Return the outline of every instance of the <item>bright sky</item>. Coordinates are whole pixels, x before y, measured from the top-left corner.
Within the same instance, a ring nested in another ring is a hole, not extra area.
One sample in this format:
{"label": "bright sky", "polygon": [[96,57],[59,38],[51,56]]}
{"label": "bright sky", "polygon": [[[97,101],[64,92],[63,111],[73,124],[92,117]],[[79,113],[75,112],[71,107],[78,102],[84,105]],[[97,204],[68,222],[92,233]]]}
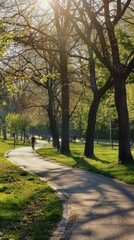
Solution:
{"label": "bright sky", "polygon": [[39,2],[39,4],[41,8],[45,8],[48,4],[48,0],[38,0]]}

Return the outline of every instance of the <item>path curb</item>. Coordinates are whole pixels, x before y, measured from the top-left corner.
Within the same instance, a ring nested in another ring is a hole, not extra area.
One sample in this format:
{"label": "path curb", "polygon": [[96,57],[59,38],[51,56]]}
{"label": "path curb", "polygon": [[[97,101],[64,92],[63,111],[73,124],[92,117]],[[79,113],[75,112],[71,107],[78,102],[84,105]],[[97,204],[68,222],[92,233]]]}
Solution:
{"label": "path curb", "polygon": [[[66,191],[62,191],[62,192],[59,190],[60,186],[58,186],[50,181],[47,181],[47,184],[52,188],[53,188],[56,193],[59,197],[62,203],[63,209],[63,216],[61,220],[58,224],[56,228],[53,233],[53,236],[49,238],[51,239],[49,240],[61,240],[65,232],[68,225],[69,221],[71,217],[71,209],[70,211],[71,207],[67,202],[68,198],[69,198],[67,193]],[[38,176],[42,181],[44,181],[46,180],[42,177],[40,177],[37,175],[35,176]]]}

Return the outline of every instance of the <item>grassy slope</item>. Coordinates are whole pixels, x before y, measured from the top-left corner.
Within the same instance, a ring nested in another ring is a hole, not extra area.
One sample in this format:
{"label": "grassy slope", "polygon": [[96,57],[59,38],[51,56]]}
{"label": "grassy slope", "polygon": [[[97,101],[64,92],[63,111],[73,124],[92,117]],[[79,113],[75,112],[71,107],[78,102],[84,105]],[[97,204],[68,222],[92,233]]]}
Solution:
{"label": "grassy slope", "polygon": [[43,182],[22,170],[17,167],[4,158],[4,153],[10,149],[11,149],[12,143],[8,142],[8,144],[0,141],[0,239],[12,239],[16,240],[20,239],[39,240],[47,240],[51,235],[53,229],[61,218],[62,214],[62,207],[60,202],[58,198],[50,187]]}
{"label": "grassy slope", "polygon": [[[78,143],[74,144],[71,144],[71,154],[67,155],[65,155],[58,153],[56,149],[54,149],[50,146],[45,147],[41,149],[37,150],[37,153],[44,157],[46,157],[70,166],[80,168],[107,176],[118,179],[130,184],[134,184],[134,164],[124,165],[119,165],[117,162],[117,158],[118,154],[117,147],[114,147],[113,149],[109,146],[105,144],[101,144],[95,145],[95,152],[96,158],[90,158],[88,159],[83,156],[84,148],[84,144]],[[133,152],[134,155],[134,149],[132,152]]]}

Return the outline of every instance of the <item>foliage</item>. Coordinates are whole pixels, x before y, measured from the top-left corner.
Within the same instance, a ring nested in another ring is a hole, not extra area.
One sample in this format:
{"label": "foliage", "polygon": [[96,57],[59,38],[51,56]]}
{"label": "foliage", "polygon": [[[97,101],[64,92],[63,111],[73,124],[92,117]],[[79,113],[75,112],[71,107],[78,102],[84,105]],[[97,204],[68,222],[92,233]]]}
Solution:
{"label": "foliage", "polygon": [[100,89],[102,88],[108,79],[109,75],[109,73],[105,66],[97,59],[96,60],[96,68],[95,66],[96,80],[97,88]]}
{"label": "foliage", "polygon": [[40,79],[39,82],[43,84],[47,82],[47,81],[51,79],[52,80],[54,80],[52,81],[56,80],[58,75],[54,74],[46,74],[48,75],[43,74]]}
{"label": "foliage", "polygon": [[20,130],[26,131],[25,130],[29,127],[29,124],[30,126],[29,119],[23,115],[19,115],[19,126]]}
{"label": "foliage", "polygon": [[[16,96],[25,90],[22,89],[25,88],[26,82],[32,78],[32,75],[28,75],[28,74],[23,76],[23,73],[20,74],[19,72],[15,71],[15,69],[11,67],[10,67],[8,71],[8,73],[4,78],[2,82],[2,86],[4,86],[8,95],[11,97],[15,97]],[[17,68],[17,63],[16,66]]]}
{"label": "foliage", "polygon": [[[118,151],[117,147],[112,148],[106,144],[96,144],[95,147],[95,157],[91,158],[86,158],[83,156],[84,148],[84,144],[78,143],[74,143],[76,144],[71,144],[71,154],[66,154],[68,155],[61,154],[55,149],[50,146],[45,146],[44,148],[40,149],[37,150],[37,153],[42,156],[70,166],[75,167],[81,168],[85,170],[93,172],[107,176],[113,178],[123,181],[130,184],[134,184],[134,162],[133,164],[121,165],[117,164],[117,160]],[[134,149],[132,152],[133,152],[134,155]]]}
{"label": "foliage", "polygon": [[111,90],[109,90],[105,96],[101,101],[97,115],[97,128],[105,127],[109,125],[110,121],[114,121],[112,120],[117,119],[117,112],[115,107],[114,98],[114,92],[112,88]]}
{"label": "foliage", "polygon": [[[101,101],[97,115],[97,128],[101,128],[109,125],[110,121],[115,121],[113,120],[117,119],[117,112],[115,107],[114,98],[114,89],[110,89],[105,96]],[[126,88],[127,90],[127,94],[128,110],[129,114],[130,122],[133,121],[134,117],[134,103],[133,105],[134,99],[134,84],[130,83],[132,84],[127,84]]]}
{"label": "foliage", "polygon": [[9,113],[6,117],[6,122],[7,126],[11,131],[16,132],[19,128],[19,124],[20,122],[19,121],[20,115],[15,113]]}
{"label": "foliage", "polygon": [[7,25],[5,24],[1,18],[0,16],[0,56],[1,58],[12,44],[13,42],[13,38],[15,37],[15,33],[9,30]]}
{"label": "foliage", "polygon": [[20,114],[12,113],[8,113],[8,115],[6,117],[6,122],[8,129],[16,133],[18,130],[26,130],[26,129],[29,125],[29,120],[24,116]]}
{"label": "foliage", "polygon": [[77,107],[76,111],[73,116],[73,117],[70,121],[70,133],[75,133],[77,137],[84,137],[86,132],[87,125],[88,109],[89,108],[87,103],[82,102],[81,100]]}
{"label": "foliage", "polygon": [[127,96],[128,108],[130,121],[134,121],[134,83],[130,84],[127,84]]}

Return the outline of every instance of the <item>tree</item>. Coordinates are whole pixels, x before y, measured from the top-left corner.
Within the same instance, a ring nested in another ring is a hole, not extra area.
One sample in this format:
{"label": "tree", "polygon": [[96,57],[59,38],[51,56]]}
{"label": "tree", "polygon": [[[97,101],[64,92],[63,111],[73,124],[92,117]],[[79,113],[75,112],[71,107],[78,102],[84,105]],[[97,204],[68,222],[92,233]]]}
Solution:
{"label": "tree", "polygon": [[16,141],[16,134],[18,133],[19,127],[19,121],[20,115],[18,114],[13,113],[9,113],[6,117],[6,124],[8,129],[11,130],[14,138],[14,147],[15,149]]}
{"label": "tree", "polygon": [[[71,14],[66,11],[63,8],[63,14],[67,16],[65,17],[70,19],[77,33],[80,37],[82,40],[80,44],[82,51],[82,55],[77,56],[75,53],[74,57],[86,59],[84,60],[88,62],[88,72],[87,77],[89,81],[91,91],[93,96],[92,103],[89,102],[90,106],[90,110],[89,110],[87,127],[86,134],[86,140],[84,153],[86,157],[90,157],[90,156],[94,155],[94,141],[95,129],[96,117],[98,109],[100,102],[100,100],[107,90],[113,85],[113,81],[111,75],[107,74],[106,68],[102,67],[106,73],[101,85],[100,85],[98,80],[98,76],[96,76],[96,63],[92,48],[89,44],[89,39],[94,37],[91,36],[94,35],[92,32],[94,29],[93,25],[89,23],[89,26],[86,22],[86,17],[83,10],[79,9],[79,5],[77,5],[76,1],[73,1],[75,6],[74,8],[73,6],[73,10],[74,11],[70,10]],[[81,24],[85,24],[85,28],[83,31],[83,25]],[[78,14],[76,10],[76,8],[78,10]]]}
{"label": "tree", "polygon": [[111,75],[109,78],[105,77],[107,79],[102,87],[97,86],[96,76],[95,72],[96,72],[95,64],[92,53],[93,55],[92,49],[90,49],[89,66],[90,64],[90,77],[91,87],[93,94],[93,98],[88,115],[88,120],[86,133],[86,137],[85,148],[84,153],[86,157],[89,157],[94,155],[94,139],[95,133],[96,119],[99,106],[101,99],[103,96],[107,91],[113,84],[113,83]]}
{"label": "tree", "polygon": [[29,119],[26,117],[22,115],[20,115],[19,118],[19,129],[23,132],[24,138],[24,142],[25,144],[26,135],[26,131],[27,129],[30,125]]}
{"label": "tree", "polygon": [[[52,9],[48,10],[47,14],[40,12],[42,14],[37,16],[37,11],[33,10],[33,16],[32,13],[27,17],[28,6],[26,12],[19,11],[15,14],[15,18],[12,18],[12,25],[18,27],[19,25],[19,32],[18,36],[14,38],[16,42],[26,47],[24,51],[28,51],[27,49],[29,45],[42,59],[46,64],[45,68],[35,69],[39,72],[31,77],[32,81],[37,84],[41,86],[41,75],[46,75],[56,73],[60,74],[60,78],[61,82],[59,85],[59,89],[61,89],[61,102],[60,106],[62,109],[62,131],[61,152],[67,152],[70,150],[69,147],[69,88],[68,65],[68,53],[72,48],[74,44],[73,40],[71,45],[70,37],[72,32],[72,28],[68,19],[60,14],[61,8],[61,4],[69,12],[71,1],[61,1],[60,4],[56,1],[51,4]],[[50,78],[46,82],[42,84],[48,90],[49,102],[47,107],[44,107],[48,112],[52,134],[57,142],[58,149],[59,148],[58,137],[58,130],[56,134],[56,124],[54,103],[55,97],[54,92],[52,95],[53,85]],[[30,67],[33,71],[33,62],[29,62],[25,58],[28,67]],[[20,21],[16,21],[17,17],[19,17]],[[22,36],[20,38],[20,32],[23,32]],[[32,21],[35,17],[37,21]],[[51,27],[51,33],[49,32]],[[42,24],[40,23],[42,19]]]}
{"label": "tree", "polygon": [[91,5],[91,2],[87,2],[86,0],[81,0],[79,6],[74,0],[73,2],[77,9],[77,18],[82,26],[84,26],[85,33],[93,32],[94,38],[88,35],[89,37],[81,31],[78,23],[75,23],[75,27],[85,41],[89,47],[91,47],[98,58],[104,65],[110,73],[114,83],[115,87],[115,100],[116,108],[118,113],[119,125],[119,162],[124,163],[132,162],[133,159],[130,148],[130,143],[129,122],[127,106],[126,97],[126,81],[133,68],[134,64],[134,60],[132,57],[132,51],[130,50],[126,61],[121,61],[121,54],[119,50],[119,46],[117,36],[116,25],[120,26],[119,21],[125,13],[131,2],[130,0],[126,1],[117,1],[113,4],[112,2],[106,1],[100,1],[98,5],[98,1],[94,1],[94,6]]}
{"label": "tree", "polygon": [[69,37],[71,33],[72,29],[69,18],[61,14],[61,10],[63,7],[65,11],[70,12],[71,2],[70,0],[66,1],[62,1],[60,2],[57,0],[55,0],[53,6],[54,15],[55,19],[55,25],[57,33],[57,36],[59,44],[59,59],[60,63],[59,63],[61,79],[62,104],[61,106],[62,110],[62,125],[61,140],[62,138],[61,147],[61,151],[62,153],[66,152],[66,153],[70,151],[69,144],[69,85],[68,66],[68,54],[69,50],[68,43]]}

